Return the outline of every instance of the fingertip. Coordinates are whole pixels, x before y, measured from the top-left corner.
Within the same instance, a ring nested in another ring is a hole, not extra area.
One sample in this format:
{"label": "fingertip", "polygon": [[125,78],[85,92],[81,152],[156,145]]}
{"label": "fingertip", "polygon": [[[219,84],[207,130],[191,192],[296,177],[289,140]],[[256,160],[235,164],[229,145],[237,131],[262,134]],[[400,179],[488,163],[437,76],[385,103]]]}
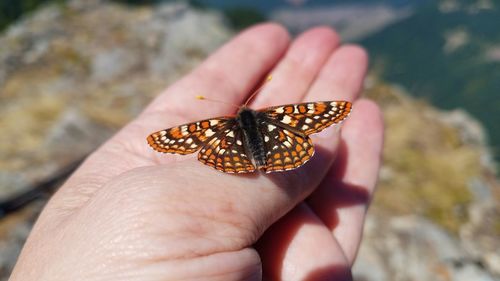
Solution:
{"label": "fingertip", "polygon": [[320,61],[322,65],[334,49],[337,48],[340,42],[340,38],[336,32],[332,29],[328,27],[324,26],[319,26],[305,31],[299,35],[298,35],[293,44],[289,53],[289,56],[303,63],[304,65],[304,61],[311,60],[315,65],[319,63],[317,60],[311,59],[312,55],[311,54],[312,50],[316,53],[321,53],[325,55]]}
{"label": "fingertip", "polygon": [[348,44],[339,47],[333,51],[328,60],[324,65],[315,82],[312,86],[308,94],[308,100],[329,100],[333,98],[337,100],[347,100],[351,101],[356,99],[359,95],[362,89],[364,80],[368,66],[368,53],[361,47],[356,45]]}
{"label": "fingertip", "polygon": [[313,37],[320,38],[326,43],[332,45],[338,45],[340,42],[340,37],[337,32],[330,27],[328,26],[318,26],[307,30],[300,35],[300,37]]}
{"label": "fingertip", "polygon": [[352,69],[356,69],[356,74],[360,77],[364,77],[367,71],[369,62],[369,55],[367,51],[362,47],[358,45],[352,44],[346,44],[339,48],[335,55],[340,61],[339,63],[343,64]]}
{"label": "fingertip", "polygon": [[369,54],[367,50],[361,46],[360,45],[352,44],[345,44],[347,45],[343,45],[342,50],[346,55],[348,57],[352,59],[354,59],[367,65],[369,61]]}
{"label": "fingertip", "polygon": [[267,42],[273,42],[273,44],[277,44],[281,45],[283,44],[287,44],[291,41],[291,37],[287,29],[283,25],[273,22],[265,22],[263,23],[259,23],[246,28],[240,33],[239,37],[254,37],[254,36],[259,38],[259,40],[265,39],[270,40]]}

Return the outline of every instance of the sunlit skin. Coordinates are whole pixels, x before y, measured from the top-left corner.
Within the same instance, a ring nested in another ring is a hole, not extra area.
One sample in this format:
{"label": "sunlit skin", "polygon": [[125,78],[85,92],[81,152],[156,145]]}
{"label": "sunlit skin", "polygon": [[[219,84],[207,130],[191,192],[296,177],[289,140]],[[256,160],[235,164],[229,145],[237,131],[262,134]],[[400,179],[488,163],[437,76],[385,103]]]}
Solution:
{"label": "sunlit skin", "polygon": [[[292,41],[284,28],[274,24],[261,24],[244,31],[222,47],[197,68],[162,93],[136,118],[90,156],[50,200],[37,222],[20,256],[11,280],[234,280],[276,280],[351,280],[351,269],[360,241],[365,214],[377,180],[383,136],[383,127],[379,109],[373,102],[358,98],[367,66],[367,55],[359,46],[340,45],[338,36],[329,28],[319,27],[305,32]],[[199,93],[234,104],[242,104],[261,79],[272,72],[273,78],[248,106],[255,108],[306,101],[343,100],[353,101],[353,110],[340,131],[330,128],[312,137],[316,152],[312,160],[298,169],[284,173],[241,175],[224,174],[199,163],[194,155],[168,155],[155,152],[145,143],[145,137],[152,132],[193,121],[235,113],[234,106],[193,99]]]}

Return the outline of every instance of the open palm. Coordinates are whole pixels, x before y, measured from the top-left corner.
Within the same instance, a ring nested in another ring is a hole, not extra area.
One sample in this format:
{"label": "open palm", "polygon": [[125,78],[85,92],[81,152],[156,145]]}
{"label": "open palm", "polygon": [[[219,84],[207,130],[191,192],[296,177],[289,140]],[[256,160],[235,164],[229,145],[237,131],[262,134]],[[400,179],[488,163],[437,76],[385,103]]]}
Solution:
{"label": "open palm", "polygon": [[[377,179],[383,132],[382,122],[377,106],[368,100],[357,100],[365,74],[368,56],[357,46],[339,46],[339,38],[329,28],[317,28],[307,31],[292,42],[284,29],[274,24],[262,24],[246,30],[224,46],[191,73],[166,90],[139,116],[89,157],[52,198],[38,220],[23,250],[10,280],[303,280],[351,280],[350,269],[359,246],[365,212]],[[234,106],[196,101],[194,96],[201,94],[230,103],[241,104],[250,92],[269,72],[274,78],[255,99],[250,106],[255,109],[275,105],[307,101],[338,100],[354,101],[353,112],[340,131],[330,128],[312,137],[317,152],[311,161],[296,170],[270,174],[257,173],[246,175],[223,174],[199,163],[194,156],[167,155],[154,152],[146,143],[145,137],[154,131],[201,119],[234,113]]]}

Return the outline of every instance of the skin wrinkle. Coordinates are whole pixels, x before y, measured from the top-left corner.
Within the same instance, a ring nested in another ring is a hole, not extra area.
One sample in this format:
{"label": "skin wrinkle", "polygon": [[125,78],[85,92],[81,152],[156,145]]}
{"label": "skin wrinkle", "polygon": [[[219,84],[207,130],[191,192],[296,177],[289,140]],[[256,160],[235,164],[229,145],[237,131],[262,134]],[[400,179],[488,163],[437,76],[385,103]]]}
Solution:
{"label": "skin wrinkle", "polygon": [[[251,248],[245,248],[243,249],[229,252],[219,253],[214,253],[210,255],[205,256],[201,256],[194,258],[195,262],[198,259],[204,259],[223,254],[224,255],[228,255],[237,254],[243,251],[250,251],[254,253],[253,257],[255,257],[256,263],[250,264],[246,267],[250,269],[251,270],[246,270],[247,269],[241,270],[225,271],[224,273],[218,274],[206,275],[200,276],[205,280],[211,280],[206,277],[222,276],[234,273],[239,273],[243,271],[248,271],[252,272],[256,271],[251,269],[255,268],[259,271],[255,273],[249,273],[249,276],[254,276],[256,275],[260,277],[262,275],[261,270],[262,272],[262,267],[260,258],[255,250]],[[187,276],[183,278],[177,278],[174,280],[192,280],[197,276]],[[183,259],[179,259],[177,260],[169,261],[169,263],[183,263],[187,261]],[[180,267],[183,265],[176,264],[172,265],[176,267]],[[240,280],[246,280],[244,279],[237,279]],[[228,280],[234,280],[233,278]],[[257,280],[255,279],[249,279],[252,280]]]}
{"label": "skin wrinkle", "polygon": [[[247,267],[252,268],[254,267],[259,269],[259,273],[261,270],[261,262],[260,258],[257,253],[253,248],[243,247],[245,248],[229,251],[214,252],[208,255],[196,255],[185,257],[178,257],[171,259],[158,259],[157,261],[162,263],[168,267],[168,263],[172,267],[178,268],[183,266],[182,264],[186,262],[190,263],[197,260],[210,258],[214,256],[221,255],[230,255],[237,254],[243,251],[251,251],[252,255],[257,262],[249,265]],[[155,265],[153,260],[139,264],[139,266],[144,266]],[[236,270],[228,272],[231,273],[240,272],[241,270]],[[183,279],[176,279],[177,280],[185,280]]]}
{"label": "skin wrinkle", "polygon": [[[255,233],[251,230],[255,228],[251,226],[257,223],[249,216],[235,208],[234,202],[222,201],[217,197],[230,198],[233,196],[217,196],[209,194],[201,195],[210,202],[214,202],[209,206],[215,206],[215,209],[211,207],[200,209],[201,206],[194,206],[190,203],[190,199],[174,197],[167,195],[170,202],[169,208],[163,210],[172,217],[181,216],[192,217],[202,219],[210,224],[202,224],[200,223],[195,226],[191,225],[189,229],[175,229],[170,232],[180,232],[193,237],[205,237],[211,233],[215,236],[219,236],[217,229],[225,229],[227,232],[229,226],[236,231],[232,236],[235,238],[240,237],[242,238],[231,241],[241,241],[237,244],[244,245],[246,243],[255,241],[256,237],[260,236],[260,233]],[[113,193],[113,200],[121,201],[119,198],[125,196],[125,200],[131,200],[129,193],[139,193],[143,191],[135,191],[130,189],[126,190],[116,190],[113,186],[121,186],[120,181],[107,186],[104,190]],[[192,177],[177,177],[185,182],[176,182],[177,185],[186,186],[199,185]],[[132,205],[137,204],[141,205],[142,197],[134,197],[133,201],[120,204],[128,208]],[[133,182],[141,182],[145,180],[139,178],[132,181],[133,186],[138,186]],[[178,174],[176,171],[168,171],[169,173]],[[162,186],[168,186],[168,183],[161,183]],[[215,222],[217,222],[216,226],[210,226]],[[181,173],[185,170],[181,168],[179,170]],[[245,229],[244,225],[251,225]],[[146,206],[152,204],[146,202]],[[128,179],[129,184],[132,180]],[[225,206],[220,207],[221,203]],[[150,169],[148,167],[143,169]],[[220,220],[224,218],[227,220]],[[254,233],[251,235],[247,234]]]}
{"label": "skin wrinkle", "polygon": [[[188,225],[182,225],[178,223],[174,225],[178,225],[182,228],[186,226],[190,227],[187,230],[178,228],[167,231],[163,230],[163,234],[169,237],[182,237],[182,240],[189,240],[190,237],[198,237],[202,243],[205,239],[209,239],[211,238],[204,234],[211,232],[209,231],[196,231],[197,225],[190,224]],[[176,210],[176,212],[166,212],[170,215],[165,215],[163,216],[165,220],[168,220],[168,217],[176,218],[176,220],[182,219],[184,214],[185,218],[193,217],[193,213],[185,213],[180,210]],[[186,259],[190,257],[189,255],[184,255],[180,256],[171,256],[167,258],[163,258],[162,260],[168,260],[181,258]],[[129,203],[136,204],[138,203],[132,200],[130,203],[124,201],[122,205],[127,206],[127,210],[131,208],[131,204]],[[187,248],[191,248],[192,256],[200,256],[205,254],[203,253],[199,253],[195,251],[191,246]],[[211,249],[207,249],[206,252],[215,252],[212,246]],[[147,215],[141,209],[139,212],[142,216]],[[118,201],[122,201],[119,197],[114,199]],[[139,202],[138,206],[145,206]],[[130,199],[127,195],[126,200]],[[203,222],[198,222],[198,225]],[[223,248],[219,251],[222,252]],[[129,231],[131,229],[126,229]]]}

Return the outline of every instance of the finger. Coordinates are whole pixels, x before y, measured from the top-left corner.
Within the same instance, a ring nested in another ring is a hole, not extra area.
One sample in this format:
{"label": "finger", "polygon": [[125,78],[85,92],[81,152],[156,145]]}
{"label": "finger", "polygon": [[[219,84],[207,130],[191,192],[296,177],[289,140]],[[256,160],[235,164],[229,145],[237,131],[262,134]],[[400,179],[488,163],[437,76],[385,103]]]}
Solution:
{"label": "finger", "polygon": [[221,100],[225,102],[240,105],[253,87],[262,79],[281,57],[286,50],[290,40],[287,32],[282,26],[271,23],[266,23],[254,26],[244,31],[217,51],[191,73],[168,89],[150,104],[144,113],[146,114],[157,111],[166,112],[170,115],[178,113],[192,121],[201,118],[208,118],[220,114],[228,114],[236,110],[230,106],[222,104],[211,106],[204,104],[187,108],[186,105],[193,104],[195,95],[203,95],[213,99]]}
{"label": "finger", "polygon": [[306,204],[300,204],[284,217],[274,224],[266,231],[257,244],[256,247],[261,256],[264,280],[334,280],[338,281],[343,280],[352,280],[350,266],[344,255],[342,250],[329,231],[315,214],[308,208]]}
{"label": "finger", "polygon": [[361,100],[353,105],[356,109],[345,123],[342,133],[342,144],[337,160],[317,190],[309,197],[308,202],[312,209],[332,232],[342,247],[350,263],[354,261],[359,246],[366,210],[373,194],[377,181],[383,142],[383,123],[380,111],[376,104],[367,100]]}
{"label": "finger", "polygon": [[353,45],[345,45],[336,50],[330,57],[321,71],[305,99],[308,101],[334,100],[343,100],[352,101],[356,99],[360,93],[363,85],[363,81],[366,73],[368,62],[368,56],[366,52],[363,48]]}
{"label": "finger", "polygon": [[299,102],[306,93],[318,73],[330,55],[339,44],[339,37],[330,27],[318,27],[308,30],[295,39],[285,56],[271,73],[273,80],[267,83],[251,105],[255,108],[268,106]]}

